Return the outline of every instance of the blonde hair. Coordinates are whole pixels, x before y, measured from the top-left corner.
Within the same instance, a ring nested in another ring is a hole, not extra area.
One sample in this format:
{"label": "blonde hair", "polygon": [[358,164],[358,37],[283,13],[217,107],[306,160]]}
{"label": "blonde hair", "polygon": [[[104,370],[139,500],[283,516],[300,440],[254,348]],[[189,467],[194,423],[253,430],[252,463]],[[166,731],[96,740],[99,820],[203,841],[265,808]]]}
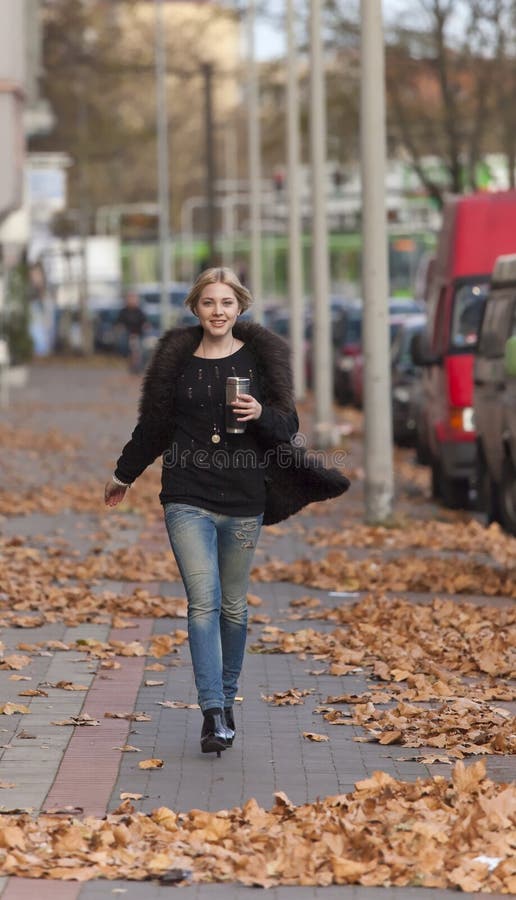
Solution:
{"label": "blonde hair", "polygon": [[204,288],[208,285],[218,283],[224,283],[234,291],[239,307],[240,312],[247,310],[253,301],[250,291],[242,284],[234,271],[227,267],[212,267],[201,272],[194,283],[184,302],[187,307],[194,313],[198,302]]}

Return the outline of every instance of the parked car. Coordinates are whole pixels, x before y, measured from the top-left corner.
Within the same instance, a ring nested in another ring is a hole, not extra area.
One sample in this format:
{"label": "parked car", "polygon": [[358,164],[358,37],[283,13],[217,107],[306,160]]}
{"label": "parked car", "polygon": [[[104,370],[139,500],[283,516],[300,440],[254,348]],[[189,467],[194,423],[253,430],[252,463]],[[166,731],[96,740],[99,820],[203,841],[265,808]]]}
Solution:
{"label": "parked car", "polygon": [[94,351],[102,353],[121,353],[119,329],[117,327],[117,321],[121,309],[121,305],[115,307],[101,308],[97,308],[92,315],[93,331]]}
{"label": "parked car", "polygon": [[421,333],[426,324],[426,317],[423,313],[408,317],[403,321],[394,338],[391,348],[391,386],[394,442],[399,445],[414,446],[416,435],[416,425],[420,413],[421,395],[421,369],[412,361],[411,345],[415,335]]}
{"label": "parked car", "polygon": [[[277,334],[289,342],[290,340],[290,311],[285,306],[276,311],[275,315],[270,319],[268,327]],[[305,316],[304,333],[304,351],[306,384],[309,388],[312,383],[312,363],[311,352],[312,330],[312,323],[310,313],[306,312]]]}
{"label": "parked car", "polygon": [[506,350],[509,339],[516,337],[516,254],[500,257],[496,262],[480,331],[477,354],[474,365],[474,411],[476,434],[479,505],[486,513],[488,523],[495,521],[500,523],[508,530],[516,534],[516,382],[507,372]]}
{"label": "parked car", "polygon": [[[423,304],[410,298],[390,298],[389,303],[389,334],[391,346],[406,319],[415,316],[420,316],[425,308]],[[364,357],[361,347],[359,352],[354,355],[350,375],[351,402],[360,409],[363,405],[364,373]]]}
{"label": "parked car", "polygon": [[352,401],[352,387],[351,374],[353,369],[355,357],[361,352],[362,330],[362,300],[354,300],[344,305],[340,312],[337,312],[332,325],[333,361],[333,387],[335,400],[342,406]]}
{"label": "parked car", "polygon": [[418,442],[429,459],[432,470],[432,494],[447,506],[454,508],[468,506],[470,489],[476,478],[476,436],[473,418],[473,365],[479,329],[492,270],[497,256],[514,250],[516,223],[516,190],[451,198],[445,205],[435,261],[428,286],[428,316],[425,332],[413,341],[413,361],[422,367],[423,414],[418,423]]}
{"label": "parked car", "polygon": [[[153,332],[158,337],[161,333],[161,287],[159,283],[140,283],[134,287],[140,299],[140,306],[151,324]],[[173,282],[169,286],[170,316],[170,325],[190,324],[190,321],[184,323],[185,315],[187,319],[194,318],[190,311],[185,308],[184,301],[190,289],[190,285],[185,282]]]}
{"label": "parked car", "polygon": [[503,527],[510,533],[516,536],[516,325],[513,318],[512,329],[513,333],[506,343],[504,359],[506,380],[504,431],[504,457],[502,469],[500,488],[500,514]]}

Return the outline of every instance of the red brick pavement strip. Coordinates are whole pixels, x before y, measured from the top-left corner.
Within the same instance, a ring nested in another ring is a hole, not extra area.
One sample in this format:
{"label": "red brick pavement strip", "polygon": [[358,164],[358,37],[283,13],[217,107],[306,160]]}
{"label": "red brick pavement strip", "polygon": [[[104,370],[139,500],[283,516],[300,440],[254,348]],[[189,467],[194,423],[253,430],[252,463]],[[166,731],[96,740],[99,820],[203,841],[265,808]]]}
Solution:
{"label": "red brick pavement strip", "polygon": [[[131,724],[129,720],[104,718],[104,712],[132,712],[140,686],[146,661],[144,657],[117,657],[122,664],[119,670],[99,670],[89,690],[82,711],[101,721],[101,727],[80,726],[75,729],[62,760],[55,781],[46,798],[45,809],[82,808],[85,815],[103,816],[106,812],[112,791],[116,782],[122,753],[113,749],[126,743]],[[2,894],[2,900],[33,900],[37,894],[38,900],[78,900],[82,885],[70,882],[47,881],[10,877]],[[153,619],[135,619],[135,627],[128,629],[111,629],[109,640],[146,641],[152,632]]]}
{"label": "red brick pavement strip", "polygon": [[[80,726],[75,729],[62,760],[55,780],[46,798],[44,809],[50,810],[68,807],[83,808],[84,815],[105,816],[113,788],[116,782],[122,753],[113,749],[126,743],[131,724],[129,720],[104,718],[105,712],[131,712],[139,690],[147,657],[117,657],[122,667],[117,670],[99,670],[90,688],[82,711],[101,722],[100,727]],[[146,641],[152,632],[153,619],[135,619],[136,627],[128,629],[112,629],[109,640]]]}

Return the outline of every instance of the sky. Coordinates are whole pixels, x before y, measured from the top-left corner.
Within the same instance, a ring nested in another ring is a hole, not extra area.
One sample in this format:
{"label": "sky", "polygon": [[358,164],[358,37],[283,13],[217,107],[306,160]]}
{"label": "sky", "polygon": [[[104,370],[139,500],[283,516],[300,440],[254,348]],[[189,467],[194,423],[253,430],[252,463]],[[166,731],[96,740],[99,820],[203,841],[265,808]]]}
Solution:
{"label": "sky", "polygon": [[[270,24],[263,20],[256,20],[256,55],[259,60],[264,60],[279,57],[285,53],[285,38],[284,31],[276,26]],[[383,5],[384,18],[401,7],[406,6],[405,0],[384,0]]]}
{"label": "sky", "polygon": [[262,60],[279,57],[285,53],[285,36],[283,31],[263,22],[257,22],[255,34],[256,50],[257,59]]}

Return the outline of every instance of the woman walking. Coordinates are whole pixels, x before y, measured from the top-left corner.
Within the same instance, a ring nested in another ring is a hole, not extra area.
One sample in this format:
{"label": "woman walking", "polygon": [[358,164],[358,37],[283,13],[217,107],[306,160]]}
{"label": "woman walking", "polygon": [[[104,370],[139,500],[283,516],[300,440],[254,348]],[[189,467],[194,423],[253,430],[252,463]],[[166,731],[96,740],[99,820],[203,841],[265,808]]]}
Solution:
{"label": "woman walking", "polygon": [[[293,492],[284,509],[273,483],[299,468],[288,448],[298,428],[287,347],[280,338],[255,323],[237,321],[253,300],[230,268],[210,268],[199,275],[185,302],[199,319],[199,326],[172,329],[162,337],[144,379],[138,424],[121,454],[114,473],[105,488],[105,502],[109,507],[121,502],[130,484],[161,454],[163,458],[161,499],[170,543],[187,593],[189,643],[199,703],[203,716],[201,751],[219,753],[234,742],[235,730],[233,706],[244,655],[247,630],[247,592],[250,569],[264,515],[266,524],[284,518],[306,503],[343,492],[350,482],[338,473],[308,471],[308,491]],[[227,386],[242,385],[230,407],[226,409]],[[285,461],[275,459],[278,448],[284,448]]]}

